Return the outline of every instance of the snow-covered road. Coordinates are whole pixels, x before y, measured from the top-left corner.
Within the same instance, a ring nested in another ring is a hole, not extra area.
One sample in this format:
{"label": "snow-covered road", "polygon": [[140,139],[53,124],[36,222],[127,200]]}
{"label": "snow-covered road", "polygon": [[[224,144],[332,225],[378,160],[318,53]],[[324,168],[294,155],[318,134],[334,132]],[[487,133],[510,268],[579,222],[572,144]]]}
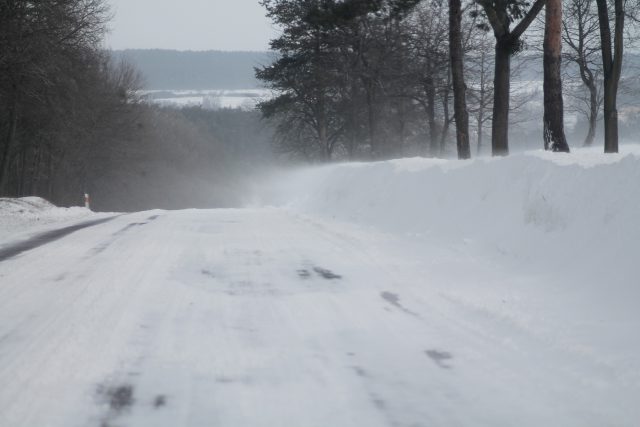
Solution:
{"label": "snow-covered road", "polygon": [[[145,426],[300,427],[455,426],[635,426],[640,421],[638,364],[618,346],[618,337],[610,337],[616,358],[593,354],[600,344],[579,337],[592,319],[577,317],[557,328],[546,328],[544,322],[555,313],[553,302],[539,324],[511,314],[520,311],[520,293],[485,296],[513,310],[500,312],[475,307],[459,297],[461,289],[484,296],[476,287],[488,283],[522,286],[537,278],[510,272],[493,258],[480,256],[477,251],[416,236],[389,234],[273,208],[232,210],[153,211],[120,216],[31,249],[0,263],[0,427]],[[532,313],[546,302],[533,299],[522,305]],[[625,332],[623,319],[609,329]]]}

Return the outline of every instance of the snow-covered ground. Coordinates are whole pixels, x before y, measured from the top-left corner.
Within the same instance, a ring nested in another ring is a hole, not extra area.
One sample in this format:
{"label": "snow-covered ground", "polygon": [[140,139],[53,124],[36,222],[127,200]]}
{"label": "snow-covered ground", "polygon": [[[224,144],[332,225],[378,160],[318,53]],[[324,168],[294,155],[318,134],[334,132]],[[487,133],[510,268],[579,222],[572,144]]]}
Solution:
{"label": "snow-covered ground", "polygon": [[27,197],[18,199],[0,198],[0,247],[7,242],[23,236],[25,234],[31,234],[51,228],[52,225],[59,225],[69,223],[74,223],[81,219],[87,219],[102,215],[96,215],[89,210],[83,207],[60,208],[53,205],[42,198],[34,197]]}
{"label": "snow-covered ground", "polygon": [[640,357],[637,262],[640,245],[640,148],[626,145],[621,155],[607,157],[589,150],[563,156],[534,152],[502,159],[481,159],[467,162],[413,159],[367,164],[343,164],[296,171],[273,177],[251,209],[156,211],[123,215],[0,262],[0,426],[25,426],[488,426],[634,427],[640,424]]}
{"label": "snow-covered ground", "polygon": [[206,109],[215,110],[226,108],[249,110],[255,109],[256,105],[260,102],[272,96],[271,91],[263,89],[247,89],[245,90],[162,90],[142,91],[141,94],[150,102],[163,106],[182,108],[187,107],[202,107]]}

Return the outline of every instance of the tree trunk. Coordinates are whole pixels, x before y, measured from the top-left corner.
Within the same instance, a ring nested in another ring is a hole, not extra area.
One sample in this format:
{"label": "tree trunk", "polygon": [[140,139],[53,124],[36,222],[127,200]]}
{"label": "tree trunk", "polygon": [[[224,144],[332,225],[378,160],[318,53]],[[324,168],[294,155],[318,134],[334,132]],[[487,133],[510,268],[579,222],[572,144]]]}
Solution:
{"label": "tree trunk", "polygon": [[327,121],[325,107],[324,96],[325,95],[321,94],[316,118],[318,127],[317,131],[318,135],[319,143],[321,147],[323,156],[323,160],[327,162],[331,160],[331,153],[329,140],[328,136]]}
{"label": "tree trunk", "polygon": [[25,189],[26,180],[27,172],[27,166],[26,168],[28,151],[26,147],[19,156],[18,163],[20,169],[17,173],[18,181],[16,186],[18,191],[16,193],[18,197],[22,197],[27,196]]}
{"label": "tree trunk", "polygon": [[605,153],[618,153],[618,126],[617,97],[618,85],[621,73],[623,57],[624,16],[624,5],[623,0],[615,0],[614,4],[615,16],[615,29],[613,47],[612,52],[611,32],[607,0],[596,0],[597,4],[600,30],[603,66],[604,88],[604,115],[605,145],[604,149]]}
{"label": "tree trunk", "polygon": [[597,96],[597,89],[592,81],[592,84],[588,86],[590,93],[590,100],[589,123],[589,127],[587,135],[584,142],[584,146],[588,147],[592,145],[595,138],[596,131],[597,125],[598,105]]}
{"label": "tree trunk", "polygon": [[482,116],[482,112],[480,112],[477,121],[477,146],[476,155],[480,155],[481,154],[483,139],[483,127]]}
{"label": "tree trunk", "polygon": [[433,79],[433,77],[429,76],[427,82],[427,112],[429,127],[429,150],[431,157],[436,157],[438,148],[438,133],[435,116],[435,98],[436,100],[435,85]]}
{"label": "tree trunk", "polygon": [[[589,92],[589,113],[588,117],[589,123],[589,128],[583,144],[586,148],[592,145],[595,138],[599,105],[598,100],[598,88],[596,83],[596,79],[593,73],[587,65],[586,59],[582,53],[581,52],[578,62],[580,72],[580,76],[583,83],[587,88]],[[582,48],[579,48],[579,51],[582,52]]]}
{"label": "tree trunk", "polygon": [[449,135],[450,119],[449,107],[450,95],[450,89],[451,71],[449,68],[448,73],[448,78],[442,94],[443,118],[443,123],[442,128],[440,133],[439,148],[439,157],[444,157],[447,139]]}
{"label": "tree trunk", "polygon": [[570,152],[565,136],[563,120],[563,105],[561,71],[561,44],[562,10],[561,0],[547,0],[546,4],[543,65],[544,69],[544,116],[543,120],[544,128],[544,149],[556,152]]}
{"label": "tree trunk", "polygon": [[505,156],[509,154],[508,132],[509,120],[510,92],[510,41],[508,37],[504,37],[496,42],[495,51],[494,95],[492,131],[492,154],[495,156]]}
{"label": "tree trunk", "polygon": [[370,144],[371,155],[373,159],[377,159],[380,156],[377,138],[376,125],[376,118],[374,102],[373,88],[366,84],[366,96],[368,119],[368,125]]}
{"label": "tree trunk", "polygon": [[485,111],[486,93],[485,66],[485,54],[486,53],[482,52],[481,60],[480,79],[480,88],[478,104],[477,125],[477,147],[476,154],[479,155],[481,154],[483,139],[483,128]]}
{"label": "tree trunk", "polygon": [[493,156],[507,156],[509,151],[508,140],[510,85],[510,57],[513,52],[517,51],[520,46],[520,38],[536,17],[544,5],[546,0],[535,0],[529,9],[521,18],[517,25],[510,31],[513,16],[510,9],[511,2],[503,1],[476,1],[482,6],[491,25],[496,40],[495,51],[494,93],[492,145]]}
{"label": "tree trunk", "polygon": [[14,93],[10,95],[8,109],[8,123],[7,132],[2,150],[0,153],[0,194],[3,194],[7,189],[5,188],[8,175],[8,170],[10,162],[10,157],[16,135],[18,118],[18,105],[16,91],[14,87]]}
{"label": "tree trunk", "polygon": [[454,99],[454,112],[456,124],[456,131],[457,151],[459,159],[468,159],[472,156],[470,155],[468,113],[466,102],[466,87],[464,77],[464,70],[462,44],[461,29],[461,17],[462,13],[460,0],[449,0],[449,36],[450,56],[452,72]]}
{"label": "tree trunk", "polygon": [[617,90],[612,87],[611,81],[607,81],[605,76],[604,95],[604,103],[603,108],[604,112],[603,117],[604,121],[605,141],[605,145],[604,149],[605,153],[618,153],[618,124],[617,101]]}
{"label": "tree trunk", "polygon": [[53,153],[50,152],[48,158],[47,166],[48,168],[47,182],[46,191],[46,198],[49,200],[53,200],[54,184],[54,158]]}

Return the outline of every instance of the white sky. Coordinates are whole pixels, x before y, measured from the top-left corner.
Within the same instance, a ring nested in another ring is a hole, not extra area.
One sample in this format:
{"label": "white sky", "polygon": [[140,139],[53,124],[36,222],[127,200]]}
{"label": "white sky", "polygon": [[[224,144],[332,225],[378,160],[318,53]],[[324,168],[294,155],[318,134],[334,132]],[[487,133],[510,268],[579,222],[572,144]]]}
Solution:
{"label": "white sky", "polygon": [[263,9],[255,0],[108,0],[112,7],[114,18],[110,26],[112,31],[107,38],[107,46],[115,49],[138,48],[159,48],[185,50],[267,50],[269,40],[275,33]]}

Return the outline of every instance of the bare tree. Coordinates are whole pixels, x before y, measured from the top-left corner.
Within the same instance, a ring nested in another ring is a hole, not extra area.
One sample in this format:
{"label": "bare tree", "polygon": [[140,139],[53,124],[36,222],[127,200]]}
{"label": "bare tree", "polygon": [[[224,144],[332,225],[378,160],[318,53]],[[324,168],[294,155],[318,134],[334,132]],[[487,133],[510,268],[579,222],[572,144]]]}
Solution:
{"label": "bare tree", "polygon": [[591,146],[595,138],[598,117],[602,102],[601,84],[602,62],[600,55],[599,24],[594,0],[571,0],[566,3],[565,8],[562,29],[562,39],[567,48],[563,52],[563,58],[568,65],[577,67],[580,81],[587,92],[586,98],[581,90],[575,91],[572,95],[580,105],[576,108],[587,116],[588,124],[588,130],[583,145]]}
{"label": "bare tree", "polygon": [[[437,1],[425,1],[417,7],[409,20],[410,43],[411,55],[414,59],[411,63],[411,80],[414,84],[410,96],[423,107],[426,115],[428,130],[428,149],[423,149],[423,155],[428,151],[431,156],[437,156],[441,154],[441,135],[444,134],[449,122],[449,117],[446,111],[441,111],[442,121],[438,116],[438,104],[445,104],[438,101],[438,97],[444,98],[443,94],[448,94],[449,63],[448,52],[448,37],[446,11],[441,2]],[[440,89],[446,86],[446,92]]]}
{"label": "bare tree", "polygon": [[[521,49],[521,37],[543,7],[546,0],[536,0],[529,9],[525,10],[528,3],[520,0],[475,0],[481,7],[493,31],[495,39],[494,101],[493,106],[492,139],[492,151],[493,155],[503,156],[509,154],[509,145],[508,141],[510,90],[511,56]],[[517,25],[511,30],[511,23],[518,21]]]}
{"label": "bare tree", "polygon": [[0,98],[4,107],[2,112],[5,125],[0,136],[0,192],[6,191],[6,182],[10,164],[20,150],[17,139],[21,129],[20,123],[24,116],[29,113],[25,106],[34,102],[39,106],[46,101],[46,94],[68,76],[66,68],[69,63],[68,58],[74,54],[86,51],[94,51],[99,48],[108,18],[108,8],[103,0],[44,0],[36,2],[14,1],[0,1]]}
{"label": "bare tree", "polygon": [[480,32],[467,57],[468,70],[469,78],[471,83],[468,90],[469,98],[469,111],[473,116],[475,121],[476,143],[476,150],[477,154],[481,154],[484,140],[485,129],[490,129],[490,124],[492,120],[491,112],[493,101],[493,82],[492,73],[493,65],[492,45],[485,32]]}
{"label": "bare tree", "polygon": [[622,70],[624,47],[625,0],[613,0],[614,31],[612,44],[609,4],[608,0],[596,0],[598,11],[603,66],[604,88],[604,116],[605,138],[604,153],[618,153],[618,123],[617,100],[618,87]]}
{"label": "bare tree", "polygon": [[564,110],[562,92],[561,69],[561,51],[562,41],[561,37],[562,21],[562,5],[561,0],[547,0],[545,8],[545,24],[543,65],[544,69],[544,116],[543,121],[544,127],[543,134],[545,149],[557,152],[569,152],[569,147],[567,143],[564,131]]}
{"label": "bare tree", "polygon": [[454,110],[456,125],[456,131],[457,151],[459,159],[470,159],[469,129],[467,105],[466,104],[466,89],[464,73],[462,33],[462,9],[460,0],[449,0],[449,45],[454,97]]}

